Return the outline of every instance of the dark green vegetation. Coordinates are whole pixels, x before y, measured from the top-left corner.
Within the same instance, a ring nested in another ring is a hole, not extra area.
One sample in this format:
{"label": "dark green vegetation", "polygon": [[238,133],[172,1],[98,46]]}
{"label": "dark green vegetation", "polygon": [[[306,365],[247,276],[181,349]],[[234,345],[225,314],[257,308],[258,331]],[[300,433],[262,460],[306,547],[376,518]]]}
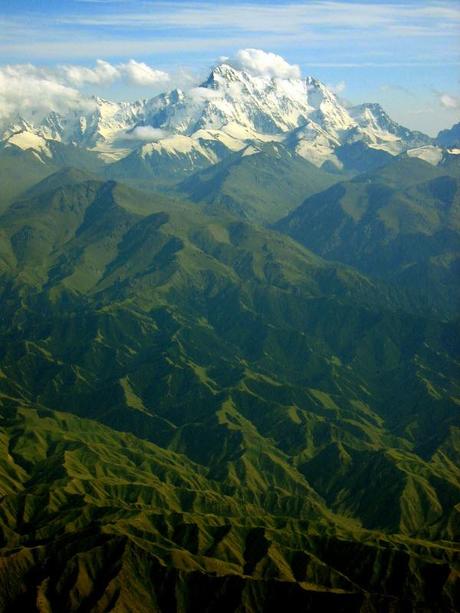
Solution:
{"label": "dark green vegetation", "polygon": [[46,155],[39,156],[33,149],[23,150],[13,145],[0,143],[0,208],[1,212],[16,198],[25,193],[27,189],[32,187],[39,181],[57,171],[61,166],[72,166],[79,169],[95,172],[103,171],[103,165],[94,153],[76,146],[66,145],[56,141],[49,141],[48,145],[52,158],[48,159]]}
{"label": "dark green vegetation", "polygon": [[53,164],[46,165],[41,162],[36,153],[31,150],[24,151],[16,146],[0,147],[0,183],[1,187],[0,210],[4,210],[8,204],[27,189],[57,169],[57,167]]}
{"label": "dark green vegetation", "polygon": [[378,170],[360,175],[354,179],[336,184],[328,190],[310,197],[297,209],[277,224],[278,229],[286,232],[306,246],[324,257],[352,265],[363,272],[413,291],[421,303],[425,302],[442,314],[455,315],[458,311],[460,296],[460,285],[458,281],[460,270],[460,181],[458,177],[458,164],[448,160],[449,167],[433,167],[421,160],[408,158],[392,162]]}
{"label": "dark green vegetation", "polygon": [[[25,167],[22,191],[6,195],[0,222],[0,400],[1,404],[0,609],[32,611],[384,611],[455,611],[459,596],[458,553],[459,453],[458,327],[452,264],[458,253],[458,191],[454,171],[403,158],[350,180],[317,171],[284,154],[278,161],[285,174],[277,176],[273,151],[244,157],[237,155],[179,185],[173,197],[140,191],[75,169]],[[255,223],[286,215],[305,196],[313,194],[278,227],[299,241]],[[190,194],[196,202],[181,201],[177,190]]]}
{"label": "dark green vegetation", "polygon": [[316,193],[337,182],[337,175],[330,174],[317,168],[307,161],[279,144],[268,143],[257,147],[250,145],[242,151],[229,156],[221,162],[194,174],[179,185],[179,190],[193,201],[203,203],[207,212],[216,214],[225,211],[242,218],[262,222],[274,222],[290,210],[296,208],[308,195]]}

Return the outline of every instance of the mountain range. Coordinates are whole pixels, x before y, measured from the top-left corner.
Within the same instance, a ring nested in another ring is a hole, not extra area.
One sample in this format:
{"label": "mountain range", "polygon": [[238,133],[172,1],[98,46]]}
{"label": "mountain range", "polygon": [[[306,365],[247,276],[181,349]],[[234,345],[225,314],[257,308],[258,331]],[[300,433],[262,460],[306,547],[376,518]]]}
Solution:
{"label": "mountain range", "polygon": [[85,100],[84,112],[52,113],[33,122],[17,117],[3,123],[0,150],[0,445],[0,610],[36,611],[276,612],[282,610],[373,612],[458,610],[460,604],[458,550],[460,495],[459,351],[460,165],[456,126],[434,139],[396,124],[376,103],[349,107],[318,80],[257,77],[224,63],[215,68],[201,86],[132,103]]}
{"label": "mountain range", "polygon": [[150,99],[133,102],[112,102],[95,97],[84,101],[81,109],[62,114],[52,112],[32,123],[18,116],[4,121],[1,130],[2,140],[6,143],[34,151],[43,158],[54,158],[54,142],[74,145],[94,151],[106,161],[120,160],[137,167],[140,174],[147,168],[154,172],[161,158],[180,158],[180,169],[190,171],[214,164],[232,152],[241,151],[250,143],[283,143],[291,151],[319,167],[324,165],[336,169],[347,168],[347,158],[343,147],[363,142],[370,155],[380,152],[396,155],[405,151],[436,164],[443,158],[443,147],[455,147],[455,142],[441,134],[438,140],[403,127],[392,120],[379,104],[373,103],[350,106],[342,103],[330,89],[313,77],[285,79],[253,75],[224,63],[214,68],[207,79],[200,86],[184,91],[177,89]]}

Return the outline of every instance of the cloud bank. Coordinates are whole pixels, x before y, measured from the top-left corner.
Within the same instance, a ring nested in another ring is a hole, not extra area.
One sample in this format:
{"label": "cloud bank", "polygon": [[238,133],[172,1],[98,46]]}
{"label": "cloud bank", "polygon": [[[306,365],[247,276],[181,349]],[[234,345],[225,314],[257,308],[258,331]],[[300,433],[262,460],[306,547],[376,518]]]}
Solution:
{"label": "cloud bank", "polygon": [[251,74],[257,76],[264,76],[281,78],[286,79],[293,79],[300,78],[301,74],[299,66],[290,64],[282,57],[274,53],[268,52],[258,49],[247,48],[239,50],[233,58],[226,58],[225,62],[236,68],[245,70]]}
{"label": "cloud bank", "polygon": [[159,82],[165,82],[169,81],[169,76],[166,72],[152,68],[152,67],[142,62],[138,62],[132,59],[126,63],[117,65],[115,68],[119,71],[120,77],[118,78],[126,78],[131,83],[142,86],[146,86],[153,85]]}
{"label": "cloud bank", "polygon": [[35,67],[31,65],[22,65],[18,66],[7,66],[0,69],[0,120],[17,114],[27,119],[35,115],[43,115],[52,111],[65,112],[73,109],[82,108],[87,104],[77,89],[58,82],[46,76],[37,74]]}
{"label": "cloud bank", "polygon": [[133,59],[123,63],[114,64],[98,59],[93,66],[63,64],[52,67],[41,67],[30,64],[21,64],[0,66],[0,118],[8,117],[14,114],[19,114],[27,119],[32,115],[45,114],[51,111],[62,112],[79,109],[84,110],[93,104],[78,90],[86,86],[102,86],[110,85],[118,81],[131,85],[146,87],[168,82],[170,78],[168,73],[154,68],[143,62],[138,62]]}
{"label": "cloud bank", "polygon": [[146,86],[169,81],[168,73],[154,68],[142,62],[138,62],[132,59],[124,63],[112,64],[104,60],[98,59],[93,67],[64,64],[49,68],[36,67],[31,64],[12,66],[17,72],[22,71],[27,77],[31,75],[53,80],[68,85],[77,87],[89,84],[110,84],[116,81],[123,80],[130,84]]}

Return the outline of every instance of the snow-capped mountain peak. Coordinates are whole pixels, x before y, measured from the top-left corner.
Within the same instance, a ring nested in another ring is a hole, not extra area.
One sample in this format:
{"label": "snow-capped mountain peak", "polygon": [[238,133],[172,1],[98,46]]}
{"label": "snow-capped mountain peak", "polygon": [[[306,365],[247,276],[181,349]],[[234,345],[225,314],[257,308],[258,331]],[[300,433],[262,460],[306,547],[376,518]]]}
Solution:
{"label": "snow-capped mountain peak", "polygon": [[246,76],[246,72],[235,69],[227,63],[222,63],[213,68],[205,82],[202,83],[201,87],[213,89],[218,89],[223,86],[225,86],[232,82],[237,82],[242,80],[243,75]]}
{"label": "snow-capped mountain peak", "polygon": [[371,128],[377,131],[386,131],[395,134],[397,134],[401,128],[396,122],[395,123],[378,103],[364,103],[350,108],[350,113],[360,126],[364,128]]}
{"label": "snow-capped mountain peak", "polygon": [[418,147],[431,144],[431,138],[419,132],[415,132],[408,129],[393,121],[390,117],[378,103],[363,103],[349,109],[350,114],[357,124],[359,128],[359,139],[363,140],[376,148],[381,148],[386,150],[393,154],[397,154],[410,148]]}
{"label": "snow-capped mountain peak", "polygon": [[313,77],[307,77],[305,80],[307,92],[308,103],[312,110],[308,118],[318,123],[321,127],[335,136],[339,136],[342,132],[349,129],[356,124],[348,111],[339,101],[334,93],[320,81]]}
{"label": "snow-capped mountain peak", "polygon": [[[205,81],[199,86],[185,91],[177,89],[156,96],[150,99],[131,102],[115,102],[98,97],[85,100],[81,111],[73,110],[63,114],[52,112],[41,121],[19,123],[17,119],[4,131],[3,139],[10,138],[15,131],[29,136],[16,137],[16,141],[32,148],[37,142],[43,152],[43,144],[40,139],[53,140],[92,149],[108,161],[121,158],[138,149],[142,160],[148,148],[143,147],[149,143],[157,143],[152,150],[156,155],[185,155],[192,151],[202,158],[210,161],[231,151],[242,150],[249,145],[268,141],[283,142],[293,151],[320,167],[326,161],[341,167],[335,152],[339,146],[361,141],[370,147],[382,149],[395,155],[407,150],[431,144],[431,139],[423,134],[412,132],[393,121],[378,103],[368,103],[349,108],[341,102],[330,88],[314,77],[298,78],[285,78],[264,74],[255,74],[224,62],[214,67]],[[183,136],[185,140],[175,140],[175,136]]]}

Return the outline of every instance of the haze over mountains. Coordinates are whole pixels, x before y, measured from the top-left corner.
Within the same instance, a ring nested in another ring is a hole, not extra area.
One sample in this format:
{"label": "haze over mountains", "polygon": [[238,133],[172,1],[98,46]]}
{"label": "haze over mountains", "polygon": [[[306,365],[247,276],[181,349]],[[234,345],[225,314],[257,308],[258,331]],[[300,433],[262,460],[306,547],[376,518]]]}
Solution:
{"label": "haze over mountains", "polygon": [[456,611],[459,605],[458,551],[460,484],[459,361],[460,163],[457,125],[434,139],[396,124],[378,104],[347,105],[315,78],[258,76],[224,62],[198,87],[131,103],[84,100],[85,110],[46,114],[32,122],[16,115],[3,122],[0,150],[0,387],[2,455],[0,461],[0,608],[33,611],[280,611]]}

